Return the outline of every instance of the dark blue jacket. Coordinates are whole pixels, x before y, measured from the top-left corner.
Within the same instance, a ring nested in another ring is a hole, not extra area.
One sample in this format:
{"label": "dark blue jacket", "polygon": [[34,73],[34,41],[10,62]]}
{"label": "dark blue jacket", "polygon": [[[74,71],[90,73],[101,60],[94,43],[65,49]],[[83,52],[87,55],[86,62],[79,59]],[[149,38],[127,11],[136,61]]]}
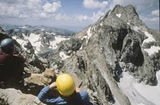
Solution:
{"label": "dark blue jacket", "polygon": [[91,102],[89,102],[89,97],[87,92],[85,91],[81,91],[76,93],[68,98],[62,97],[63,96],[53,97],[49,97],[49,90],[50,90],[49,86],[47,86],[43,88],[38,95],[39,100],[46,104],[55,105],[87,105]]}

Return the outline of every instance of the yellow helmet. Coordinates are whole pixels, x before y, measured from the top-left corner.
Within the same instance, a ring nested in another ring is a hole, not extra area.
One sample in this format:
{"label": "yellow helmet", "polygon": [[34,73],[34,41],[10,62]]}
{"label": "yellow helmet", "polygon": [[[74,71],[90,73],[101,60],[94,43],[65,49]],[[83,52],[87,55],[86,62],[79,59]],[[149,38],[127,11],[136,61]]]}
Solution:
{"label": "yellow helmet", "polygon": [[68,96],[72,94],[75,90],[75,85],[74,81],[71,76],[70,76],[67,74],[62,74],[58,76],[56,80],[56,82],[57,88],[60,94],[64,96]]}

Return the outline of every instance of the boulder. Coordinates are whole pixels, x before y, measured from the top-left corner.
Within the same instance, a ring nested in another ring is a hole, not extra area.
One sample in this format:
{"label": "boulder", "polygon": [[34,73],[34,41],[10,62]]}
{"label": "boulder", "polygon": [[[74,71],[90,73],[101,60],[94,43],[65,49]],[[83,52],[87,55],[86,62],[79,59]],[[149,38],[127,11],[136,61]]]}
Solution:
{"label": "boulder", "polygon": [[0,104],[3,105],[46,105],[39,101],[39,99],[37,97],[30,94],[24,94],[19,90],[17,90],[13,88],[10,88],[6,89],[0,89]]}

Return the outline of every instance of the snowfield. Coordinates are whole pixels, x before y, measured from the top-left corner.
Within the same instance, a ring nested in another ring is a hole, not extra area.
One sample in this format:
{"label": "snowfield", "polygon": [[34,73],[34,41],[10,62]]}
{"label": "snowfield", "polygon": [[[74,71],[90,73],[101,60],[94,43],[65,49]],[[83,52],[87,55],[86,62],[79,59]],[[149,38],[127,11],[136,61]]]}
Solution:
{"label": "snowfield", "polygon": [[87,32],[87,38],[86,42],[87,44],[89,40],[92,35],[91,31],[91,27],[90,27]]}
{"label": "snowfield", "polygon": [[149,49],[144,49],[144,51],[146,51],[149,55],[150,56],[155,53],[158,53],[160,49],[160,47],[158,46],[151,46],[151,48]]}
{"label": "snowfield", "polygon": [[42,42],[41,41],[42,38],[40,34],[36,34],[32,33],[28,36],[25,36],[23,33],[24,40],[20,38],[18,38],[15,36],[11,37],[14,39],[22,46],[22,48],[26,50],[27,51],[27,49],[25,47],[25,46],[28,42],[29,41],[33,47],[35,51],[35,54],[39,54],[37,53],[41,52],[42,49],[48,49],[49,51],[49,49],[52,50],[57,48],[57,44],[61,42],[61,41],[68,40],[70,39],[68,38],[66,38],[59,35],[54,36],[55,38],[55,40],[49,42],[50,44],[48,48],[45,47],[47,46],[43,46]]}
{"label": "snowfield", "polygon": [[158,81],[158,85],[156,86],[150,86],[146,85],[143,83],[139,83],[127,72],[123,72],[122,77],[120,80],[120,84],[119,82],[118,85],[120,88],[126,95],[129,99],[131,101],[132,105],[160,105],[160,69],[156,74],[157,79]]}
{"label": "snowfield", "polygon": [[50,41],[50,47],[48,48],[55,49],[58,47],[57,44],[60,43],[60,42],[65,40],[69,40],[69,38],[63,38],[63,37],[59,35],[60,36],[55,36],[55,40],[54,41]]}
{"label": "snowfield", "polygon": [[151,34],[149,34],[146,30],[144,33],[148,38],[144,40],[142,45],[143,47],[144,43],[147,43],[155,41],[155,40]]}
{"label": "snowfield", "polygon": [[[81,40],[86,39],[86,43],[88,43],[89,40],[92,35],[91,30],[92,27],[89,27],[88,31],[87,29],[87,34],[81,38]],[[95,28],[94,26],[93,28]]]}
{"label": "snowfield", "polygon": [[71,56],[66,55],[65,53],[61,51],[59,54],[59,56],[60,56],[62,60],[64,60],[70,57]]}
{"label": "snowfield", "polygon": [[[158,46],[150,46],[152,47],[148,49],[144,49],[144,52],[145,50],[148,54],[150,56],[155,53],[158,53],[160,49],[160,47]],[[147,37],[148,38],[144,40],[142,44],[142,46],[146,43],[152,42],[156,41],[155,40],[151,34],[149,34],[146,30],[144,33]]]}
{"label": "snowfield", "polygon": [[41,51],[40,46],[41,48],[41,40],[40,42],[41,39],[39,34],[37,34],[31,33],[29,37],[26,37],[25,35],[25,39],[29,40],[34,48],[35,50],[35,52],[36,54]]}

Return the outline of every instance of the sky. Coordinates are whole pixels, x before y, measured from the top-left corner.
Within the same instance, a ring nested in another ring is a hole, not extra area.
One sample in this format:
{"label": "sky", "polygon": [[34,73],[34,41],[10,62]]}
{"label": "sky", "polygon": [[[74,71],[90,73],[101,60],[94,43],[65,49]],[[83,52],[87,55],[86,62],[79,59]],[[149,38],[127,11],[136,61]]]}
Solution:
{"label": "sky", "polygon": [[108,10],[113,9],[115,5],[119,4],[123,6],[125,6],[129,4],[132,4],[136,9],[140,17],[145,23],[148,27],[159,30],[159,0],[0,0],[0,24],[24,25],[31,25],[35,26],[40,25],[49,26],[67,29],[74,31],[80,31],[89,25],[92,24],[98,20],[100,16],[104,15]]}

